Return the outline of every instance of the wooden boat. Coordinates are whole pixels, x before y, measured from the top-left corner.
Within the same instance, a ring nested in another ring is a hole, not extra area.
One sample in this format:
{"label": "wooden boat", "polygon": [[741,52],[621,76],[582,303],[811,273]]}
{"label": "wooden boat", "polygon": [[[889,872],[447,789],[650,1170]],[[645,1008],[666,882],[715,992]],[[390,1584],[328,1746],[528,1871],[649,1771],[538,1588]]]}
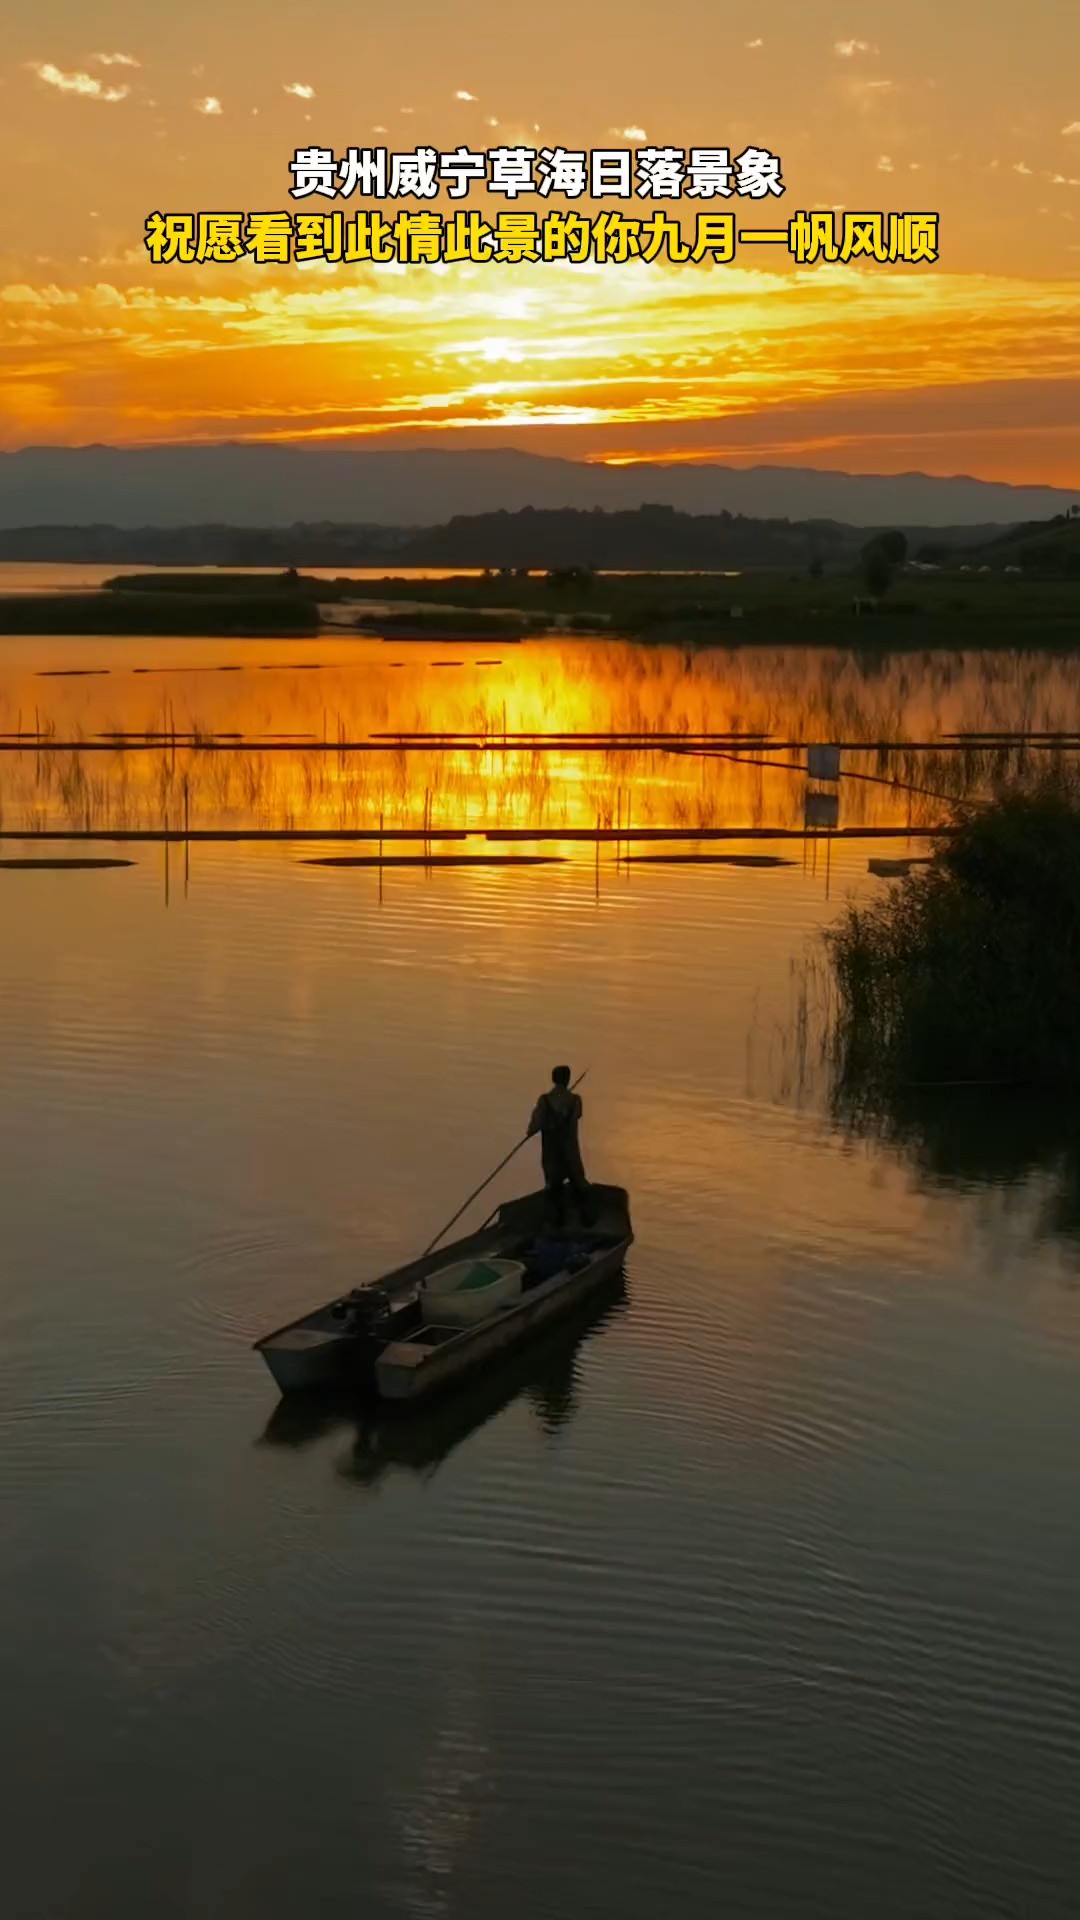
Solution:
{"label": "wooden boat", "polygon": [[[545,1229],[545,1196],[542,1191],[505,1203],[479,1231],[405,1266],[261,1338],[255,1345],[282,1393],[334,1386],[352,1386],[372,1391],[378,1399],[392,1403],[425,1400],[490,1363],[560,1315],[579,1305],[619,1270],[633,1238],[627,1192],[614,1186],[591,1187],[592,1223],[555,1232]],[[524,1270],[519,1294],[473,1324],[440,1324],[424,1301],[426,1280],[469,1258],[520,1262]]]}

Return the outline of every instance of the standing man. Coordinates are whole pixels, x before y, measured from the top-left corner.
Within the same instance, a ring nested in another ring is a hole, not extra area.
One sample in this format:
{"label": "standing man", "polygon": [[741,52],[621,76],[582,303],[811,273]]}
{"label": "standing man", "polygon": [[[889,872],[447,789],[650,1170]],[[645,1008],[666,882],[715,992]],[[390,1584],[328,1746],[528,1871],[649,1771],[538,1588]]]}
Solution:
{"label": "standing man", "polygon": [[565,1188],[569,1187],[577,1203],[583,1224],[591,1224],[592,1212],[578,1138],[578,1128],[583,1112],[582,1099],[570,1086],[571,1074],[569,1066],[557,1066],[552,1073],[552,1086],[535,1104],[526,1135],[541,1134],[542,1164],[549,1210],[558,1226],[563,1224]]}

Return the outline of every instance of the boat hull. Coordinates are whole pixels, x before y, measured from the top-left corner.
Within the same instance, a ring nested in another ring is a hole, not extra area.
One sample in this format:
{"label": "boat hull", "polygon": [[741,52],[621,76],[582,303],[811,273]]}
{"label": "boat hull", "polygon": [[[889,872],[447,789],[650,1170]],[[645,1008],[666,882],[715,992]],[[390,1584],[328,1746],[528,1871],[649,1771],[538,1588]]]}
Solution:
{"label": "boat hull", "polygon": [[375,1386],[380,1398],[391,1403],[426,1401],[480,1369],[561,1315],[572,1311],[619,1271],[631,1241],[627,1240],[602,1252],[579,1273],[558,1275],[536,1287],[520,1301],[434,1348],[421,1338],[389,1344],[375,1363]]}
{"label": "boat hull", "polygon": [[356,1377],[358,1353],[356,1340],[344,1335],[319,1338],[311,1342],[286,1343],[280,1340],[261,1349],[263,1358],[281,1393],[305,1392],[344,1383]]}

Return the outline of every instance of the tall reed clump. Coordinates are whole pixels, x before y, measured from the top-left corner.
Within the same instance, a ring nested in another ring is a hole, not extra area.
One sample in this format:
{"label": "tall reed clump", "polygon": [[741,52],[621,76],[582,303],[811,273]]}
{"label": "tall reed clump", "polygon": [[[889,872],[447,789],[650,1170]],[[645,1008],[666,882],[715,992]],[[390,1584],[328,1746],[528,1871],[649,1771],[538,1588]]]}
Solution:
{"label": "tall reed clump", "polygon": [[962,815],[927,867],[911,872],[869,906],[851,905],[825,937],[839,1003],[834,1035],[840,1079],[850,1093],[930,1083],[993,1082],[1035,1087],[1080,1084],[1080,778],[1059,769],[1030,786],[1006,789],[987,807]]}

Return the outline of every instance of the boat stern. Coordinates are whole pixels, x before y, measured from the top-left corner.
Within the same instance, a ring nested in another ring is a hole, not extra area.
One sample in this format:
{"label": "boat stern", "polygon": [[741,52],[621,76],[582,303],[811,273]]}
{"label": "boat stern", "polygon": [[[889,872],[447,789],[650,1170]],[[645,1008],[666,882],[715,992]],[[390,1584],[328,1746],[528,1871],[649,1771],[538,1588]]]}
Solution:
{"label": "boat stern", "polygon": [[330,1384],[340,1378],[345,1354],[351,1342],[340,1333],[323,1329],[298,1327],[267,1336],[255,1344],[255,1350],[259,1352],[281,1393],[303,1391]]}
{"label": "boat stern", "polygon": [[379,1395],[388,1401],[403,1401],[419,1398],[424,1389],[423,1372],[425,1364],[436,1350],[438,1341],[420,1337],[392,1342],[384,1348],[376,1363],[376,1384]]}

